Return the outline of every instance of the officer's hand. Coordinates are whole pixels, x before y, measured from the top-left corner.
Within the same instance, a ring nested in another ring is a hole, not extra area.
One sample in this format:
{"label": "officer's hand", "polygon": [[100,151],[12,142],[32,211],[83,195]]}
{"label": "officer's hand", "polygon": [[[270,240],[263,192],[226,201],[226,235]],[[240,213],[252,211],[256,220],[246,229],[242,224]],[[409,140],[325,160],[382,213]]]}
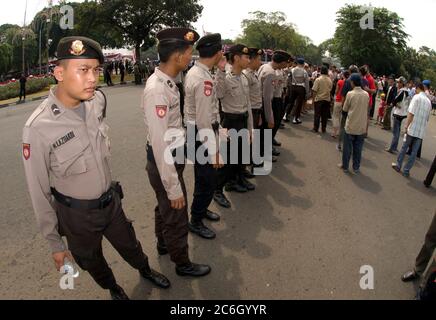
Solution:
{"label": "officer's hand", "polygon": [[183,209],[186,205],[185,199],[183,195],[181,198],[175,200],[171,200],[171,208],[178,210]]}
{"label": "officer's hand", "polygon": [[270,122],[269,124],[268,122],[268,127],[269,129],[273,129],[275,125],[275,123],[274,122]]}
{"label": "officer's hand", "polygon": [[52,256],[53,260],[54,260],[57,271],[60,271],[61,268],[64,264],[64,259],[67,258],[71,261],[73,261],[73,258],[70,252],[68,251],[63,251],[65,252],[61,252],[53,253]]}

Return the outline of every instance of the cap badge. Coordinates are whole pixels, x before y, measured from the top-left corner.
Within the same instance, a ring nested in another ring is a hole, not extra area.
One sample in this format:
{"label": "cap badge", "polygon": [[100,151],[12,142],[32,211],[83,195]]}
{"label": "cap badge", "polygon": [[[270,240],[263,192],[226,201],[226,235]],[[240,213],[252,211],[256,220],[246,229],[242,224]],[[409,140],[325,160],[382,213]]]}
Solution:
{"label": "cap badge", "polygon": [[242,51],[244,54],[248,54],[249,53],[249,49],[246,47],[245,46],[242,50]]}
{"label": "cap badge", "polygon": [[86,51],[84,48],[84,46],[81,40],[77,40],[72,43],[70,51],[70,54],[77,56],[83,55],[82,54]]}
{"label": "cap badge", "polygon": [[185,34],[184,38],[186,41],[193,42],[195,38],[195,36],[193,32],[189,32]]}

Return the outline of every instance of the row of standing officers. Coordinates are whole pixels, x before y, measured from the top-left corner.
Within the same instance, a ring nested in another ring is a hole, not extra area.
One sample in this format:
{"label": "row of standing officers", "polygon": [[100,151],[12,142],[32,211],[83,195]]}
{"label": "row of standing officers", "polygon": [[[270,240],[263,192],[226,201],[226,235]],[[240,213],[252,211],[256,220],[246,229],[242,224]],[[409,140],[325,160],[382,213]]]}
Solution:
{"label": "row of standing officers", "polygon": [[[146,170],[157,200],[155,210],[155,232],[157,239],[157,250],[160,255],[169,255],[179,276],[201,277],[211,272],[210,266],[191,262],[188,250],[188,231],[207,239],[216,238],[215,232],[204,224],[204,220],[219,221],[221,216],[207,209],[213,199],[228,209],[231,205],[223,191],[245,192],[256,189],[247,179],[253,177],[241,160],[234,164],[226,164],[219,152],[209,154],[205,140],[186,141],[186,127],[196,133],[207,128],[216,135],[215,147],[219,145],[221,132],[232,129],[259,129],[264,133],[271,129],[274,137],[284,116],[283,91],[287,78],[283,71],[293,60],[285,51],[275,51],[271,62],[262,66],[262,50],[241,45],[233,46],[224,59],[220,34],[208,35],[202,38],[193,30],[185,28],[170,28],[157,33],[160,65],[147,81],[142,102],[147,133],[147,163]],[[71,258],[104,289],[109,289],[112,299],[129,299],[117,282],[103,255],[102,248],[102,236],[106,237],[123,258],[145,278],[160,288],[170,288],[170,281],[163,275],[152,269],[137,237],[131,222],[124,213],[121,202],[123,195],[120,183],[112,181],[109,164],[110,154],[110,142],[106,120],[106,97],[97,89],[100,66],[104,59],[99,43],[84,37],[67,37],[60,41],[57,51],[58,61],[54,73],[59,84],[51,90],[49,96],[35,111],[26,123],[23,132],[22,154],[28,187],[39,228],[50,245],[54,262],[58,270]],[[206,157],[215,158],[205,163],[194,160],[195,187],[190,219],[188,215],[187,193],[183,176],[186,161],[172,161],[179,150],[189,148],[204,152]],[[185,96],[181,97],[176,78],[191,62],[195,42],[200,58],[187,74],[184,83]],[[274,154],[268,159],[274,161],[279,153],[274,147],[271,151],[263,144],[261,151],[267,160],[269,151]],[[183,120],[180,108],[182,98],[185,103]],[[253,134],[237,138],[253,140]],[[66,237],[68,248],[62,237]]]}

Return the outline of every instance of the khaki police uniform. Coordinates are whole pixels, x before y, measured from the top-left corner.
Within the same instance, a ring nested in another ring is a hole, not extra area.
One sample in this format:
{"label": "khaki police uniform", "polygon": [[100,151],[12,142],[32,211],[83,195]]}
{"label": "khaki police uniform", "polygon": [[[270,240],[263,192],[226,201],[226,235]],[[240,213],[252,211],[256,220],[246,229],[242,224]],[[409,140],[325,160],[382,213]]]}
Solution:
{"label": "khaki police uniform", "polygon": [[[290,77],[291,77],[291,85],[292,83],[291,92],[291,98],[290,102],[291,108],[295,108],[294,118],[294,122],[300,122],[301,113],[304,102],[308,96],[310,88],[309,87],[309,77],[306,71],[302,65],[300,65],[292,69]],[[290,109],[289,115],[292,111]]]}
{"label": "khaki police uniform", "polygon": [[[216,88],[215,81],[207,66],[197,61],[195,65],[191,68],[186,77],[185,90],[185,122],[190,129],[194,131],[196,136],[199,130],[209,130],[217,137],[220,123],[219,108],[218,100],[216,96]],[[198,222],[205,218],[207,213],[208,208],[213,198],[214,191],[216,187],[217,171],[213,167],[214,159],[210,158],[208,163],[202,165],[196,161],[194,166],[195,178],[195,188],[191,210],[192,222]],[[201,154],[209,155],[206,148],[213,148],[215,154],[218,141],[208,141],[207,146],[201,143],[205,141],[188,141],[188,150],[191,143],[195,143],[195,155],[201,149]]]}
{"label": "khaki police uniform", "polygon": [[[217,96],[220,100],[222,105],[223,117],[222,126],[229,130],[234,129],[238,132],[243,129],[248,129],[251,133],[253,129],[253,117],[251,109],[249,81],[243,73],[237,75],[232,72],[224,72],[218,69],[217,74]],[[226,182],[241,182],[243,173],[245,169],[242,159],[242,138],[240,138],[238,152],[238,165],[227,165],[220,171],[220,175],[216,192],[222,192],[223,187]],[[229,147],[228,152],[228,163],[230,163],[232,156]]]}
{"label": "khaki police uniform", "polygon": [[172,157],[172,151],[183,147],[185,143],[185,133],[180,112],[180,94],[174,79],[164,73],[157,67],[154,73],[147,81],[142,102],[145,123],[147,134],[147,164],[146,168],[150,182],[156,194],[158,205],[155,210],[155,232],[159,242],[166,245],[172,261],[178,265],[189,264],[189,260],[187,239],[188,235],[188,221],[187,206],[179,210],[171,208],[171,201],[182,197],[188,198],[183,178],[184,163],[171,163]]}
{"label": "khaki police uniform", "polygon": [[103,289],[113,288],[116,284],[114,276],[102,254],[101,240],[104,235],[128,263],[138,270],[149,268],[148,260],[136,238],[131,221],[127,219],[122,209],[120,194],[111,187],[111,174],[109,166],[110,153],[109,128],[105,121],[105,98],[101,92],[96,92],[95,98],[81,103],[86,115],[85,121],[72,109],[65,108],[56,97],[56,87],[51,89],[49,97],[38,107],[26,123],[23,132],[23,161],[31,198],[40,230],[49,243],[53,253],[65,251],[66,247],[60,236],[66,236],[69,249],[78,265],[90,274]]}

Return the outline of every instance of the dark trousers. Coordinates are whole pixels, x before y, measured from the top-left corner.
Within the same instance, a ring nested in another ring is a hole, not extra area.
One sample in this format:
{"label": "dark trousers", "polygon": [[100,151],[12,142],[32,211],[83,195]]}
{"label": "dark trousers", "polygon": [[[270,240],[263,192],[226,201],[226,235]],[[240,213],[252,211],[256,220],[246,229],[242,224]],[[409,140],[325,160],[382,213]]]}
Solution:
{"label": "dark trousers", "polygon": [[435,158],[433,162],[429,172],[427,176],[425,181],[424,182],[425,185],[430,186],[432,184],[434,177],[436,173],[436,155]]}
{"label": "dark trousers", "polygon": [[[195,185],[192,205],[191,208],[191,215],[193,220],[197,221],[201,221],[206,215],[208,208],[212,201],[214,192],[216,188],[217,178],[217,171],[211,163],[203,164],[195,163],[194,166],[195,181]],[[201,143],[197,142],[198,144],[197,150],[200,148],[204,148]]]}
{"label": "dark trousers", "polygon": [[[231,154],[230,141],[228,142],[227,155],[227,164],[223,167],[218,170],[218,174],[216,188],[216,192],[222,192],[224,185],[228,182],[238,182],[245,169],[245,164],[242,164],[242,154],[243,150],[242,148],[243,140],[240,136],[238,139],[238,164],[231,164],[231,159],[236,156]],[[222,126],[229,130],[233,129],[237,131],[248,128],[248,115],[240,115],[225,113],[223,113]]]}
{"label": "dark trousers", "polygon": [[[189,263],[188,244],[188,217],[187,206],[179,210],[171,208],[171,203],[168,198],[167,193],[163,185],[158,169],[156,165],[152,148],[148,146],[147,151],[147,164],[146,168],[151,186],[155,192],[158,204],[155,210],[155,233],[160,243],[163,241],[167,248],[171,259],[176,265],[181,265]],[[187,195],[183,176],[184,164],[175,164],[185,200],[187,200]]]}
{"label": "dark trousers", "polygon": [[124,71],[120,71],[121,81],[120,79],[121,83],[124,83],[125,73]]}
{"label": "dark trousers", "polygon": [[273,137],[274,139],[280,127],[283,117],[284,112],[283,110],[284,106],[282,98],[274,98],[272,101],[272,107],[275,125],[273,129]]}
{"label": "dark trousers", "polygon": [[400,137],[401,131],[402,121],[408,117],[397,116],[399,115],[394,115],[393,137],[389,150],[393,151],[397,151]]}
{"label": "dark trousers", "polygon": [[352,154],[353,164],[353,170],[359,170],[360,168],[362,153],[364,142],[364,135],[351,135],[345,132],[344,135],[343,159],[343,168],[348,170],[351,156]]}
{"label": "dark trousers", "polygon": [[137,239],[131,221],[127,219],[121,205],[121,201],[119,195],[115,194],[114,199],[110,205],[104,209],[88,210],[78,210],[70,208],[56,202],[56,209],[59,225],[59,231],[62,236],[66,236],[68,242],[68,246],[76,262],[83,270],[88,271],[97,284],[104,289],[111,289],[117,284],[114,275],[104,258],[102,248],[102,240],[103,236],[107,239],[122,257],[126,261],[134,268],[138,270],[149,268],[148,260],[147,256],[143,253],[141,245]]}
{"label": "dark trousers", "polygon": [[20,86],[19,99],[20,100],[22,100],[22,97],[25,101],[26,97],[26,88],[22,86]]}
{"label": "dark trousers", "polygon": [[302,108],[305,100],[306,92],[305,88],[302,86],[293,85],[291,90],[291,94],[290,103],[291,108],[295,108],[294,118],[299,119],[301,115]]}
{"label": "dark trousers", "polygon": [[426,235],[424,244],[421,250],[416,259],[415,269],[418,274],[422,275],[426,268],[431,258],[436,247],[436,212],[432,221],[432,222],[428,231]]}
{"label": "dark trousers", "polygon": [[319,131],[320,121],[321,119],[322,127],[322,132],[326,132],[327,125],[328,119],[330,112],[330,102],[328,101],[316,101],[314,105],[315,109],[314,122],[314,130]]}
{"label": "dark trousers", "polygon": [[262,109],[252,109],[253,121],[253,128],[255,129],[259,129],[263,126],[258,124],[262,118]]}
{"label": "dark trousers", "polygon": [[391,117],[393,109],[393,106],[387,106],[383,120],[383,125],[384,129],[391,130]]}

